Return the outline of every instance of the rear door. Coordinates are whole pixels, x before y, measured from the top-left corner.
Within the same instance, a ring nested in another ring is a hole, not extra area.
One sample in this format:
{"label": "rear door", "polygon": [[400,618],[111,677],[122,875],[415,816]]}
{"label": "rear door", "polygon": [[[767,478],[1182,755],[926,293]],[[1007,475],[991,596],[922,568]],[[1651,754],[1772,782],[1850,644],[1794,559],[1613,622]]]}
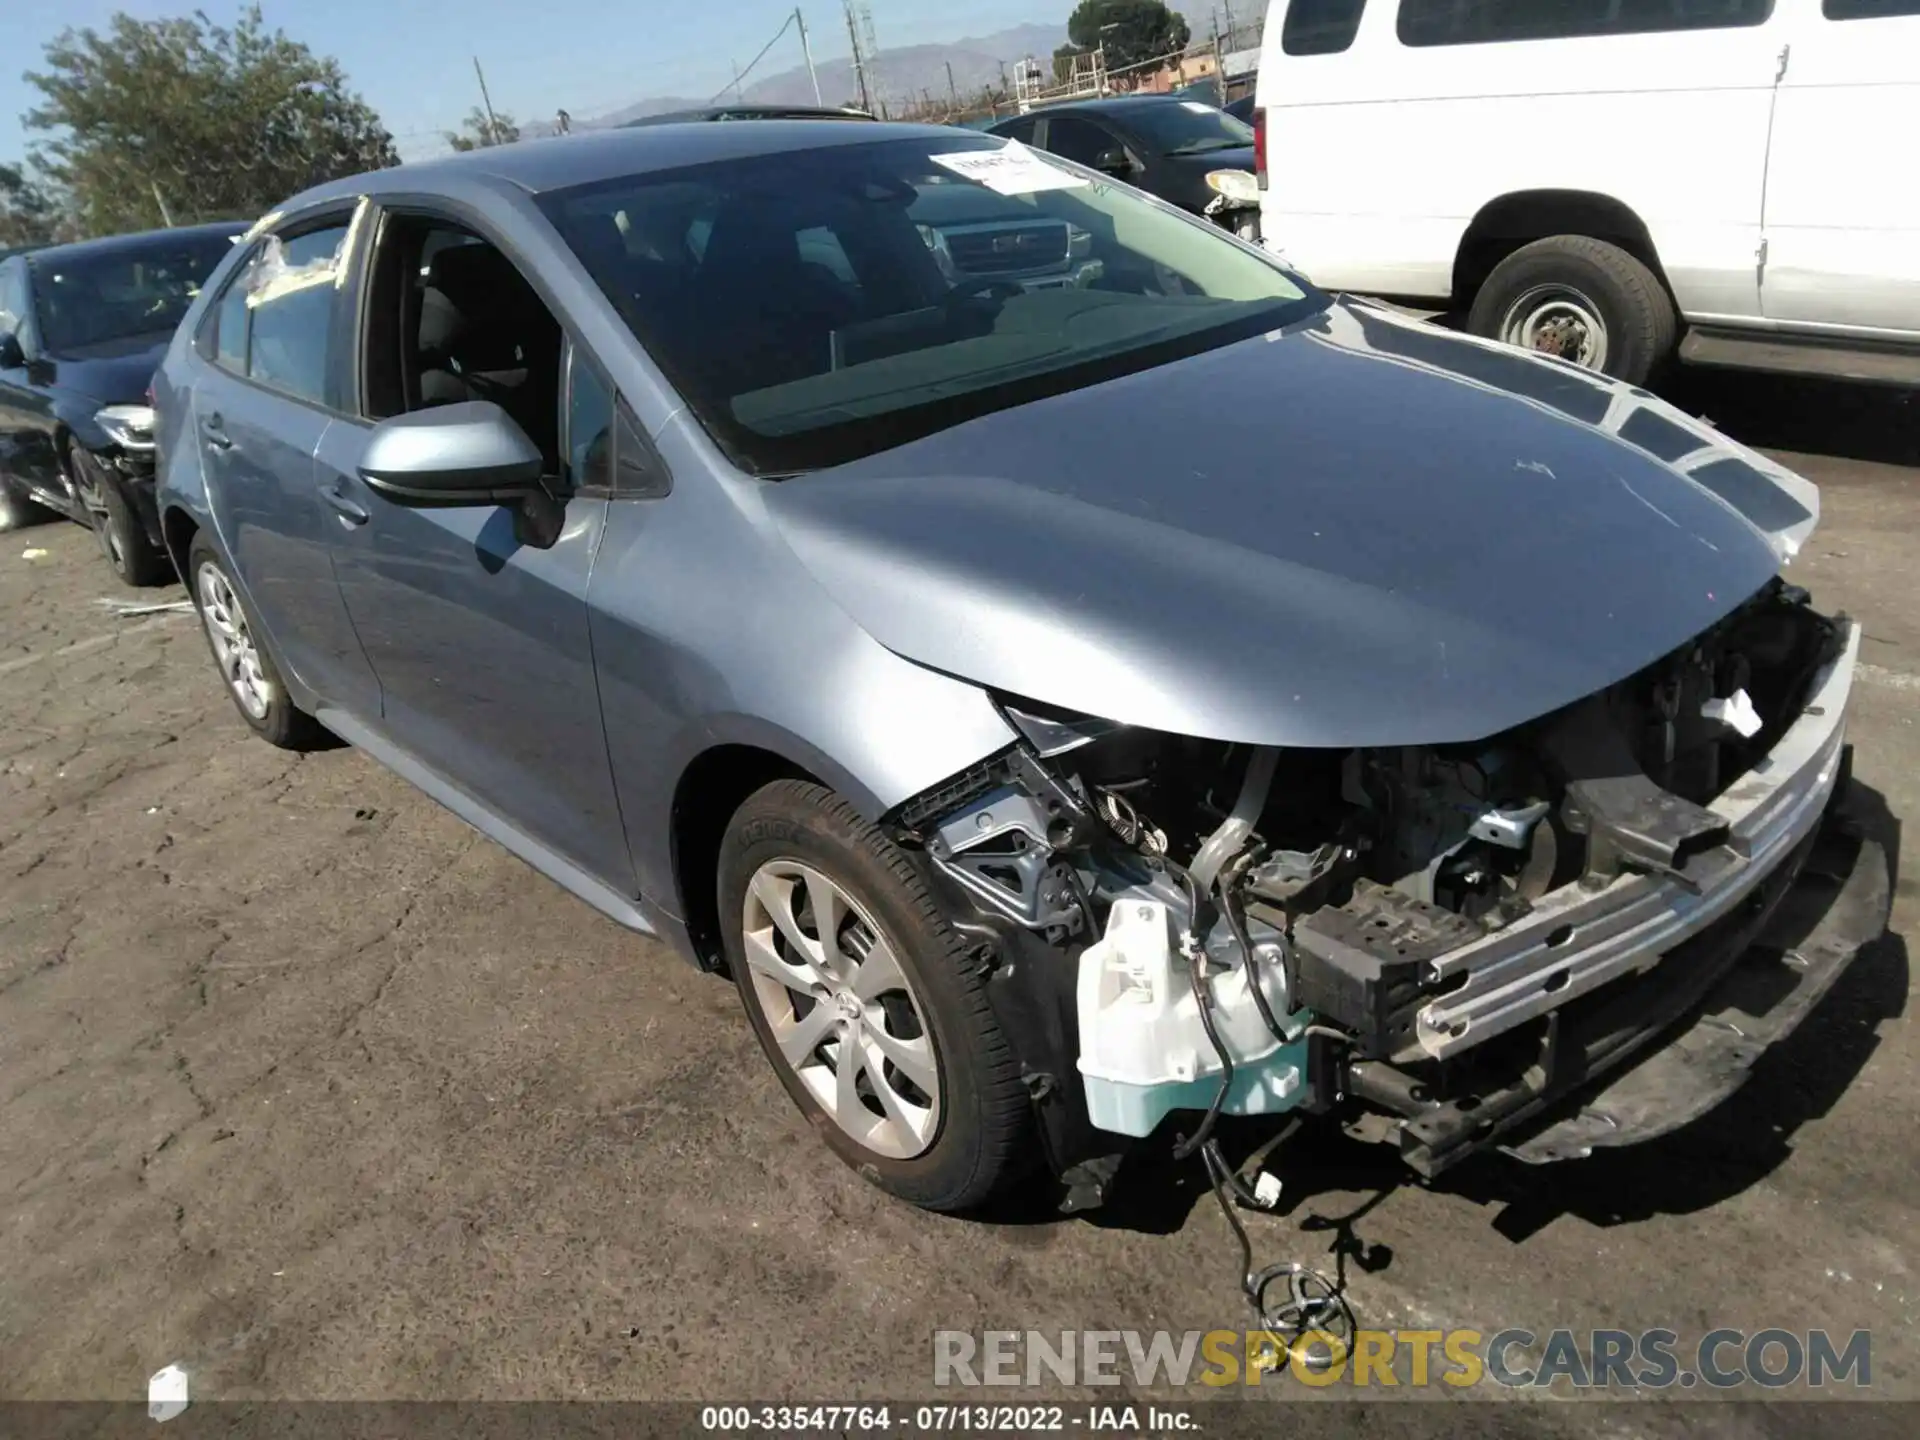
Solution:
{"label": "rear door", "polygon": [[351,210],[299,221],[294,228],[263,237],[223,291],[195,340],[203,362],[193,393],[193,433],[202,450],[214,518],[277,660],[323,703],[366,718],[379,714],[378,685],[349,620],[332,565],[332,533],[341,523],[321,499],[314,456],[341,413],[340,365],[350,319],[340,298],[352,225]]}
{"label": "rear door", "polygon": [[1768,321],[1920,338],[1920,185],[1913,180],[1912,141],[1920,132],[1920,0],[1790,0],[1802,7],[1791,35],[1776,105],[1767,176],[1762,304]]}

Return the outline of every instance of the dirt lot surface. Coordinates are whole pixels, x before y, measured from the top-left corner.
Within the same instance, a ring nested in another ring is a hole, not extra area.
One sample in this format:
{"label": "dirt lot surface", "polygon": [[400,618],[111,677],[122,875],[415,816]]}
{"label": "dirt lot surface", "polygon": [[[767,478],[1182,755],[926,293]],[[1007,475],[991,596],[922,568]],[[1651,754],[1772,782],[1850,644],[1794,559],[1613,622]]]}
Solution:
{"label": "dirt lot surface", "polygon": [[[898,1398],[930,1395],[935,1328],[1204,1328],[1241,1325],[1231,1238],[1193,1170],[1139,1176],[1122,1203],[1090,1220],[1021,1215],[997,1225],[920,1215],[870,1189],[805,1132],[756,1048],[729,986],[622,932],[349,748],[295,759],[251,739],[227,701],[190,617],[117,618],[95,602],[122,597],[83,530],[58,523],[3,537],[0,603],[0,1397],[137,1398],[161,1364],[187,1364],[197,1397]],[[1262,1256],[1333,1266],[1337,1241],[1363,1324],[1426,1327],[1871,1329],[1873,1394],[1920,1398],[1916,1032],[1906,935],[1920,916],[1912,879],[1897,879],[1893,932],[1864,952],[1813,1017],[1719,1112],[1653,1145],[1542,1169],[1479,1160],[1422,1189],[1364,1146],[1318,1140],[1283,1153],[1284,1215],[1251,1221]],[[1774,447],[1824,487],[1825,523],[1794,573],[1823,603],[1861,616],[1868,635],[1853,724],[1858,776],[1894,818],[1920,814],[1920,468],[1920,402],[1830,387],[1725,379],[1691,384],[1685,400],[1743,438]],[[1725,1428],[1712,1406],[1527,1404],[1530,1430]],[[1811,1406],[1738,1414],[1739,1432],[1797,1433]],[[1515,1409],[1474,1406],[1460,1433],[1505,1430]],[[1891,819],[1880,833],[1912,873],[1911,842]]]}

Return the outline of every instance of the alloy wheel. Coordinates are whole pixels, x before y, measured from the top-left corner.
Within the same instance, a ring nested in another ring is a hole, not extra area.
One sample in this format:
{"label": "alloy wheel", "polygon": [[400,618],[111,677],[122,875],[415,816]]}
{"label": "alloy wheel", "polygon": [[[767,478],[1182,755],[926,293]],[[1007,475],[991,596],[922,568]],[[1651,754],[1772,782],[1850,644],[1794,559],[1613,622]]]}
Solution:
{"label": "alloy wheel", "polygon": [[255,720],[265,719],[272,697],[271,688],[262,667],[260,653],[228,577],[214,564],[208,561],[200,566],[195,579],[200,611],[219,667],[244,712]]}
{"label": "alloy wheel", "polygon": [[748,886],[743,908],[742,938],[753,989],[783,1063],[792,1070],[824,1113],[860,1145],[887,1159],[909,1159],[926,1151],[938,1136],[941,1113],[940,1068],[923,1006],[898,959],[896,947],[855,897],[824,873],[796,860],[776,859],[759,866]]}
{"label": "alloy wheel", "polygon": [[1523,293],[1509,306],[1499,331],[1499,338],[1507,344],[1556,356],[1596,371],[1604,371],[1608,350],[1607,329],[1593,300],[1566,284],[1539,285]]}

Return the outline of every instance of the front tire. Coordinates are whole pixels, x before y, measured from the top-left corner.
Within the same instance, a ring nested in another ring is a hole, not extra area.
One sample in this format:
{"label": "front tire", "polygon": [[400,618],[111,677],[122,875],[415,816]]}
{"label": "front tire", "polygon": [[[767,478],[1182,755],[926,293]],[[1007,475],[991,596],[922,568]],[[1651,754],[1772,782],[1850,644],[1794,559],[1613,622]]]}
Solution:
{"label": "front tire", "polygon": [[1640,260],[1619,247],[1587,236],[1557,235],[1520,247],[1496,266],[1475,296],[1467,322],[1472,333],[1560,357],[1634,385],[1643,384],[1672,357],[1677,341],[1677,316],[1661,280]]}
{"label": "front tire", "polygon": [[186,579],[189,593],[201,620],[214,659],[238,712],[255,734],[278,748],[299,751],[326,748],[331,742],[328,732],[310,715],[295,706],[272,659],[261,642],[223,560],[204,534],[196,535],[188,551]]}
{"label": "front tire", "polygon": [[772,783],[748,798],[734,818],[719,855],[718,894],[726,954],[751,1025],[788,1093],[834,1152],[882,1190],[932,1211],[975,1209],[1020,1176],[1030,1159],[1028,1102],[1018,1066],[987,1001],[985,969],[946,919],[908,858],[839,796],[816,784],[792,780]]}
{"label": "front tire", "polygon": [[156,585],[174,578],[171,563],[148,537],[120,484],[89,454],[77,446],[71,446],[67,458],[70,489],[87,516],[109,566],[124,583],[136,589]]}

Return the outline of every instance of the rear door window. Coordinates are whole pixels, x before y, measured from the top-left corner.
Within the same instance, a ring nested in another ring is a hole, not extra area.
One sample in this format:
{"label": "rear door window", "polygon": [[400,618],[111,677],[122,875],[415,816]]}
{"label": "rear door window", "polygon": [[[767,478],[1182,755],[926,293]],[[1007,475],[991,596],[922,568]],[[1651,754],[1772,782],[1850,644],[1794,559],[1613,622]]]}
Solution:
{"label": "rear door window", "polygon": [[250,261],[224,291],[214,316],[212,353],[217,363],[239,375],[246,375],[248,317],[245,280]]}
{"label": "rear door window", "polygon": [[317,404],[329,404],[328,387],[338,286],[349,227],[345,222],[285,239],[271,236],[250,265],[242,283],[250,319],[246,375],[262,385]]}

